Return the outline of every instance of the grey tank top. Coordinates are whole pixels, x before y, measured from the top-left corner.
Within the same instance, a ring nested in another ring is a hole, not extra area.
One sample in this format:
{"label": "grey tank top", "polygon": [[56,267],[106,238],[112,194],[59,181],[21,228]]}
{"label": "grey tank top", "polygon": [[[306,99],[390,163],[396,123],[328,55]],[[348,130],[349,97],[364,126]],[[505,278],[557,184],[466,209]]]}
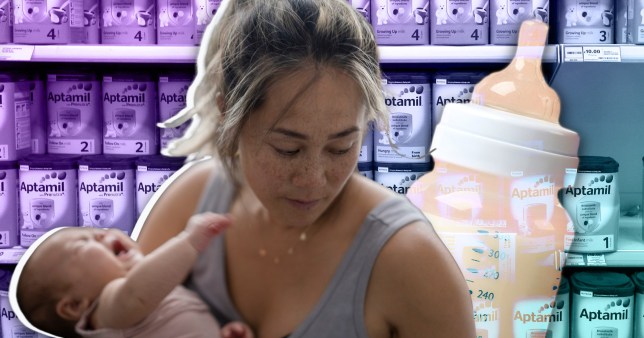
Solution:
{"label": "grey tank top", "polygon": [[[368,214],[320,299],[306,318],[287,338],[357,337],[364,338],[368,337],[364,321],[364,303],[368,284],[373,266],[380,251],[389,238],[404,226],[416,221],[429,222],[422,213],[405,198],[401,196],[383,201]],[[223,236],[218,236],[200,257],[185,286],[197,292],[208,305],[215,316],[222,325],[230,321],[241,321],[242,317],[235,307],[228,292],[225,263],[225,250]],[[231,180],[222,174],[215,174],[210,180],[198,206],[197,212],[209,211],[219,213],[228,212],[235,190]]]}

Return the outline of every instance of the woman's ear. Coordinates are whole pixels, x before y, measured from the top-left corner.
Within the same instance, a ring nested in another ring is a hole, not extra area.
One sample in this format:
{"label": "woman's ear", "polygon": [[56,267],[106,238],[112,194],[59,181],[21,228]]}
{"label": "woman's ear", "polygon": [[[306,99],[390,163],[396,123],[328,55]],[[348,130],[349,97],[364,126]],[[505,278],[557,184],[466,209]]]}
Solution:
{"label": "woman's ear", "polygon": [[76,321],[80,320],[81,316],[89,307],[91,303],[88,298],[76,299],[70,295],[66,295],[56,303],[56,313],[62,318],[69,321]]}

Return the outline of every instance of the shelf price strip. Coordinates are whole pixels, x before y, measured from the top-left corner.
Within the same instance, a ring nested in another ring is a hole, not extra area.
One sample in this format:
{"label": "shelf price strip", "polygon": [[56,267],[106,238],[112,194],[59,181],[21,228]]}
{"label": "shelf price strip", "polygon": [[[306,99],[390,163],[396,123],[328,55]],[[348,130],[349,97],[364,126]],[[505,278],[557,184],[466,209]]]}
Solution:
{"label": "shelf price strip", "polygon": [[618,46],[600,46],[595,45],[591,46],[564,46],[564,62],[621,62],[621,48]]}
{"label": "shelf price strip", "polygon": [[31,60],[34,50],[35,46],[31,45],[0,45],[0,60],[15,61],[27,61]]}

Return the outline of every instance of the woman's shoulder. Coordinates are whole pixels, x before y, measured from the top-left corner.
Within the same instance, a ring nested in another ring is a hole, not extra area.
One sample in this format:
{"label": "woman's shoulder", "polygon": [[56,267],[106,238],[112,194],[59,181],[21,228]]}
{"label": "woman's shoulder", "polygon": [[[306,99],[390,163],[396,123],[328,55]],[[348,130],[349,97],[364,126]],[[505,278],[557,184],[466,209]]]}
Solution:
{"label": "woman's shoulder", "polygon": [[466,326],[458,327],[464,318],[471,318],[471,302],[468,288],[461,272],[453,257],[429,223],[422,220],[417,220],[401,228],[389,239],[380,252],[373,269],[370,281],[373,298],[379,308],[384,309],[381,315],[398,330],[402,329],[408,332],[400,337],[411,337],[422,336],[428,332],[461,332],[452,336],[464,337],[472,331]]}
{"label": "woman's shoulder", "polygon": [[213,174],[220,170],[218,163],[215,159],[208,158],[206,159],[198,160],[187,163],[171,177],[170,181],[159,194],[159,199],[151,211],[156,211],[157,205],[172,204],[181,201],[180,205],[193,204],[190,206],[194,207],[200,198]]}
{"label": "woman's shoulder", "polygon": [[146,253],[151,251],[167,240],[180,232],[185,226],[189,218],[195,211],[210,178],[219,169],[216,160],[210,159],[205,159],[188,163],[175,173],[165,185],[154,195],[159,197],[149,203],[154,203],[139,219],[133,236],[140,243],[142,250]]}
{"label": "woman's shoulder", "polygon": [[398,194],[370,179],[359,174],[354,174],[352,178],[353,188],[349,198],[354,207],[358,206],[360,210],[364,210],[371,212],[381,204],[398,196]]}
{"label": "woman's shoulder", "polygon": [[472,317],[471,297],[463,276],[455,261],[438,236],[426,222],[416,221],[402,228],[384,245],[377,259],[372,272],[369,285],[370,291],[370,307],[380,309],[377,314],[391,325],[391,329],[399,332],[399,337],[422,337],[431,332],[437,337],[471,337],[474,332],[473,325],[469,325]]}

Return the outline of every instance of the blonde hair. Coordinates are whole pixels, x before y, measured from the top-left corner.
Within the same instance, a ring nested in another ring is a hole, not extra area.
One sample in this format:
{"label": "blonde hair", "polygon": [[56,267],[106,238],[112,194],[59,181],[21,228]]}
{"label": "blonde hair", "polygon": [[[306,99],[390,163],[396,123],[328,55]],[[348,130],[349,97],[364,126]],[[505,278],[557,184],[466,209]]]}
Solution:
{"label": "blonde hair", "polygon": [[[239,134],[250,113],[261,105],[269,86],[280,77],[311,65],[319,69],[326,66],[341,70],[353,78],[361,90],[367,113],[366,122],[375,121],[380,125],[386,125],[388,121],[387,108],[384,103],[376,41],[370,24],[344,0],[232,0],[223,2],[202,41],[197,76],[188,93],[188,106],[174,117],[159,126],[169,128],[193,119],[183,138],[171,142],[162,152],[167,155],[201,157],[208,154],[218,157],[226,170],[232,175],[236,170],[235,155],[237,151]],[[218,101],[220,99],[225,111],[220,111]]]}

